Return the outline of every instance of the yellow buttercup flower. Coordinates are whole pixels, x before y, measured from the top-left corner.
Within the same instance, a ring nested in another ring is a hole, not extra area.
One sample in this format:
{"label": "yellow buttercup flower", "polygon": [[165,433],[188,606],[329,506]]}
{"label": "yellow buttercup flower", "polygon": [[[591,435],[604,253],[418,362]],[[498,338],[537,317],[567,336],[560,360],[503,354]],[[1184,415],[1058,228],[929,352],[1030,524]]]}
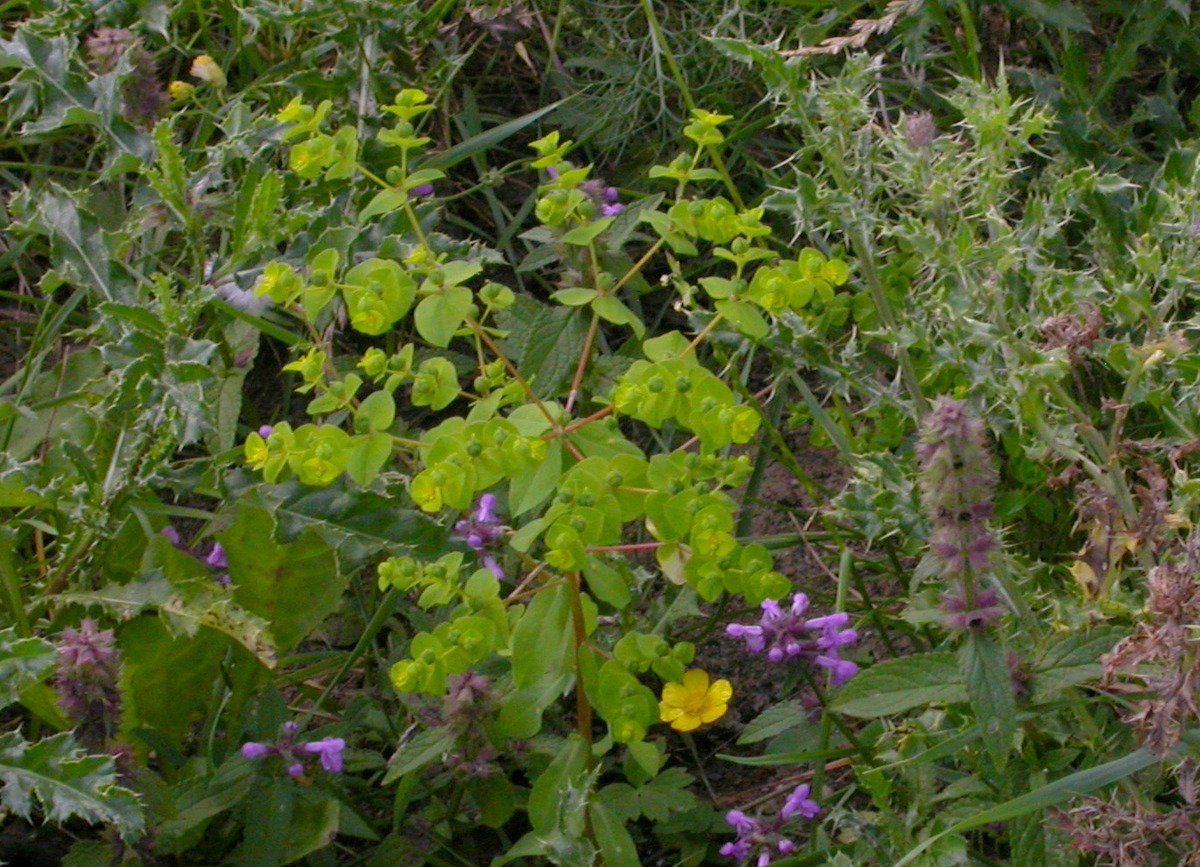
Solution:
{"label": "yellow buttercup flower", "polygon": [[218,89],[223,89],[227,84],[227,80],[223,71],[210,55],[199,55],[193,62],[189,70],[189,74]]}
{"label": "yellow buttercup flower", "polygon": [[726,712],[733,690],[729,681],[722,679],[711,683],[707,672],[697,669],[687,671],[682,678],[682,684],[670,683],[664,685],[662,699],[659,704],[661,721],[669,723],[675,730],[683,732],[693,731],[703,724],[712,722],[722,717]]}

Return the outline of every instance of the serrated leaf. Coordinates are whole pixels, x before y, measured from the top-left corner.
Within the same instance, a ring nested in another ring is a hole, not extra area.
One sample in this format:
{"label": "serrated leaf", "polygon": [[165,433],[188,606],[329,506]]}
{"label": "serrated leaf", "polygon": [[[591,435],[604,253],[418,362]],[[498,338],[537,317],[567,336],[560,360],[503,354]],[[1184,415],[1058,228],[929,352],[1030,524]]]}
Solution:
{"label": "serrated leaf", "polygon": [[36,637],[23,638],[18,636],[14,628],[0,630],[0,708],[19,700],[21,690],[44,679],[55,665],[56,657],[55,648],[51,643]]}
{"label": "serrated leaf", "polygon": [[499,316],[499,325],[511,334],[501,347],[516,359],[520,374],[533,384],[534,391],[543,399],[559,394],[570,380],[586,337],[587,329],[584,314],[576,309],[543,305],[529,299],[519,298],[517,304]]}
{"label": "serrated leaf", "polygon": [[124,836],[137,837],[144,826],[143,807],[134,793],[117,785],[115,761],[111,756],[84,755],[69,733],[61,733],[34,743],[26,742],[19,732],[0,733],[0,805],[17,815],[30,820],[35,804],[48,822],[59,823],[76,818],[89,822],[115,825]]}
{"label": "serrated leaf", "polygon": [[784,701],[772,706],[746,725],[737,743],[743,745],[755,743],[775,736],[805,723],[806,711],[798,701]]}
{"label": "serrated leaf", "polygon": [[959,651],[958,662],[971,705],[984,736],[983,740],[997,767],[1003,770],[1011,750],[1013,736],[1017,725],[1015,700],[1006,652],[1003,646],[986,634],[971,631]]}
{"label": "serrated leaf", "polygon": [[1046,701],[1062,690],[1083,682],[1099,678],[1103,672],[1101,657],[1110,651],[1127,632],[1114,627],[1105,627],[1082,633],[1072,634],[1053,645],[1046,651],[1033,677],[1032,698],[1035,703]]}
{"label": "serrated leaf", "polygon": [[268,504],[278,520],[280,539],[285,542],[294,541],[307,529],[313,528],[351,559],[362,559],[365,555],[382,550],[394,553],[407,549],[424,556],[436,556],[444,552],[449,530],[411,507],[411,501],[391,498],[367,491],[347,489],[342,481],[323,489],[312,489],[293,481],[282,485],[260,486],[256,492],[264,503]]}
{"label": "serrated leaf", "polygon": [[847,715],[866,719],[901,713],[916,707],[957,703],[967,701],[967,693],[954,654],[938,652],[921,654],[879,663],[859,673],[844,686],[831,705],[832,709]]}

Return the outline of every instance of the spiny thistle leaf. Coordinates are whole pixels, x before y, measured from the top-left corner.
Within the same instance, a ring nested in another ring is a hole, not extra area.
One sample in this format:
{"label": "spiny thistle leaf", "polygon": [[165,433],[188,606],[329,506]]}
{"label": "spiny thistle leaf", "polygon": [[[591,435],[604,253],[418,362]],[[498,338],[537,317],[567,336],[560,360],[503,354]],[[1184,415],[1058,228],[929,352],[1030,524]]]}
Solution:
{"label": "spiny thistle leaf", "polygon": [[0,807],[29,820],[36,802],[47,822],[61,822],[76,817],[92,822],[115,825],[124,836],[138,836],[144,826],[143,807],[134,793],[117,785],[114,759],[110,756],[88,755],[80,751],[71,733],[61,733],[34,743],[27,742],[18,731],[0,735]]}

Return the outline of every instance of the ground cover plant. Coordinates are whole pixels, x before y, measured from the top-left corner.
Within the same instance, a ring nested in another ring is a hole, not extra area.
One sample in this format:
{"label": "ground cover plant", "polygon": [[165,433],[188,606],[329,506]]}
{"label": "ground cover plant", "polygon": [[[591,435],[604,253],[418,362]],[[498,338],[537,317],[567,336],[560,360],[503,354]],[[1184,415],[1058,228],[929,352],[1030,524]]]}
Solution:
{"label": "ground cover plant", "polygon": [[1195,361],[1199,199],[1194,4],[1026,2],[667,4],[613,0],[604,4],[30,4],[8,9],[0,51],[5,109],[0,396],[0,860],[15,864],[1091,865],[1196,864],[1196,661],[1200,368]]}

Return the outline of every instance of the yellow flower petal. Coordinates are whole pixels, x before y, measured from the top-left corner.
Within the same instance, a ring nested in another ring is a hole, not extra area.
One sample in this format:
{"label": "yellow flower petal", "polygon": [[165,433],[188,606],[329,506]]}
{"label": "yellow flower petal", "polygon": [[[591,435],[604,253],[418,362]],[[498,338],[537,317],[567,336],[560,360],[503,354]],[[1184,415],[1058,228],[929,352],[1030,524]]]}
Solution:
{"label": "yellow flower petal", "polygon": [[686,672],[683,677],[683,687],[690,693],[702,693],[708,690],[710,679],[708,673],[701,669],[694,669]]}
{"label": "yellow flower petal", "polygon": [[731,684],[728,680],[720,679],[713,683],[709,689],[708,693],[710,700],[723,704],[727,704],[733,696],[733,689]]}
{"label": "yellow flower petal", "polygon": [[698,728],[701,723],[701,718],[692,716],[683,716],[671,723],[672,728],[681,732],[689,732]]}

